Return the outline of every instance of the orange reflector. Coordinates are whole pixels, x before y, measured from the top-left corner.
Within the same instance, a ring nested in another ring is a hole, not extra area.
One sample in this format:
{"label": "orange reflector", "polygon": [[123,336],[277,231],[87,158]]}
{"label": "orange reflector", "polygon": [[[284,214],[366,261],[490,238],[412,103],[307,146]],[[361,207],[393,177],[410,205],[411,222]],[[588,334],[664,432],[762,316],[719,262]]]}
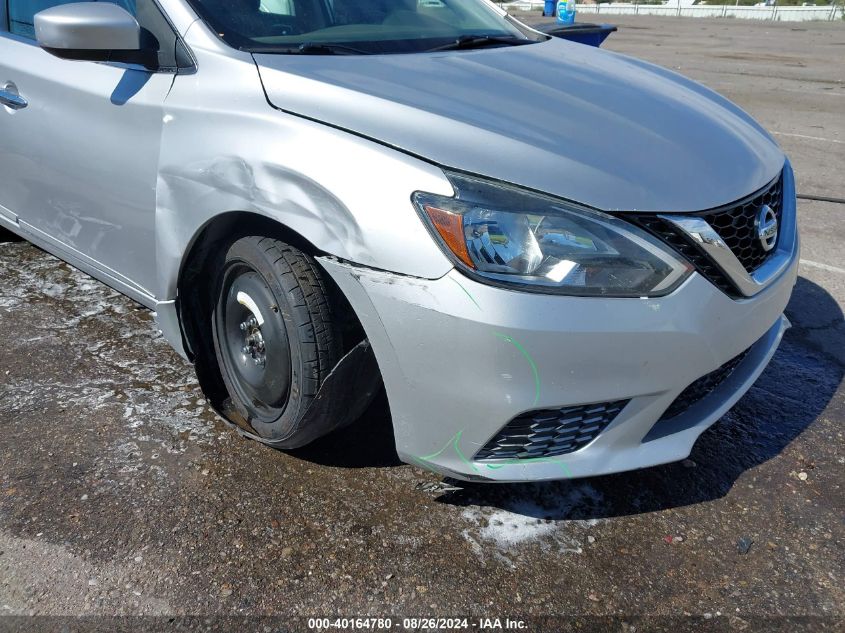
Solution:
{"label": "orange reflector", "polygon": [[465,238],[463,233],[462,216],[434,207],[426,205],[424,208],[441,237],[452,252],[464,263],[471,268],[475,268],[467,250]]}

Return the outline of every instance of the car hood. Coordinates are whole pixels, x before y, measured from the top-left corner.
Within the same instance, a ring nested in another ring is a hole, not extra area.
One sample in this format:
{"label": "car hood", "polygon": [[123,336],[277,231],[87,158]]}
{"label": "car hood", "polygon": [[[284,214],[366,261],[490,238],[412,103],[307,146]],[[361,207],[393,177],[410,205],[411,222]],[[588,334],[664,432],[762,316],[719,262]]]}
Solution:
{"label": "car hood", "polygon": [[365,56],[255,55],[267,97],[274,107],[349,131],[447,167],[510,182],[609,211],[696,211],[728,204],[760,188],[775,177],[784,164],[784,155],[769,135],[738,107],[706,88],[665,69],[638,60],[585,45],[553,39],[543,43],[469,51]]}

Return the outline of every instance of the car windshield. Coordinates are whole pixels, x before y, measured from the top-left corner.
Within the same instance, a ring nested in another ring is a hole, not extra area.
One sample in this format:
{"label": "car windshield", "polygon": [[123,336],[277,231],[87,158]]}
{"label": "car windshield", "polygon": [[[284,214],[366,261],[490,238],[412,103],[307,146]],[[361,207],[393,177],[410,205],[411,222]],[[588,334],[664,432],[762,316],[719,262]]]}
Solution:
{"label": "car windshield", "polygon": [[434,50],[474,48],[523,44],[535,41],[538,36],[511,18],[500,14],[484,0],[190,0],[199,14],[224,41],[239,49],[255,52],[315,54],[349,54],[408,53]]}

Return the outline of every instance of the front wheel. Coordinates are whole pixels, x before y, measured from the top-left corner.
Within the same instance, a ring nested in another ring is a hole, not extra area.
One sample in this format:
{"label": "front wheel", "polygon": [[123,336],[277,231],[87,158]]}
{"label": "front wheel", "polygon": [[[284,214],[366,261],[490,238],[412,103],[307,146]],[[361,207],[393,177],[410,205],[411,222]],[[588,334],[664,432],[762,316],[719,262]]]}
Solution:
{"label": "front wheel", "polygon": [[230,398],[230,405],[260,437],[272,440],[282,448],[300,446],[307,435],[300,423],[324,380],[341,356],[341,345],[339,329],[333,317],[324,274],[312,258],[284,242],[260,236],[246,236],[229,245],[215,283],[216,297],[212,319],[214,349],[221,374]]}

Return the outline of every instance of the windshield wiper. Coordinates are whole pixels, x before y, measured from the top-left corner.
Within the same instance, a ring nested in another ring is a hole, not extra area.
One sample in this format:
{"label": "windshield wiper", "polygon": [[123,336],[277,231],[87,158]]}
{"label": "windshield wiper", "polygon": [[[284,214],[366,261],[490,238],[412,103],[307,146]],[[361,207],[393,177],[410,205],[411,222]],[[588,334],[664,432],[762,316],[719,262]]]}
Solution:
{"label": "windshield wiper", "polygon": [[333,55],[337,54],[346,55],[366,55],[373,54],[372,52],[340,44],[328,43],[303,42],[302,44],[287,46],[247,47],[240,47],[242,51],[259,54],[263,53],[284,54],[321,55]]}
{"label": "windshield wiper", "polygon": [[460,50],[480,48],[499,45],[515,46],[534,43],[535,40],[506,36],[476,35],[462,35],[454,41],[447,44],[428,49],[424,52],[431,52],[453,50]]}

